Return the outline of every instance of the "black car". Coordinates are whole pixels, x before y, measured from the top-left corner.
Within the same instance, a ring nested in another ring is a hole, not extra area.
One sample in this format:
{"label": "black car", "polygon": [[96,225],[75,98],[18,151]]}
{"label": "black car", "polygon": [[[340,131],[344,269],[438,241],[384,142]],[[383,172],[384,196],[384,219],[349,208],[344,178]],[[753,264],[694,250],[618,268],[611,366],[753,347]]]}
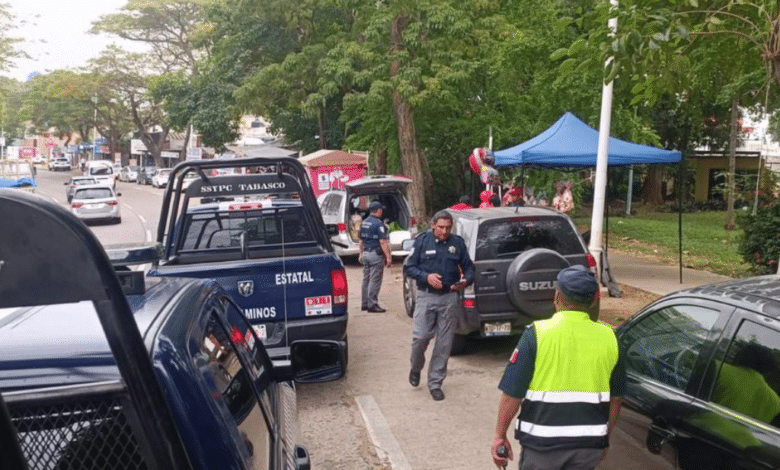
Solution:
{"label": "black car", "polygon": [[[554,313],[554,280],[561,269],[575,264],[591,268],[595,267],[595,262],[572,221],[567,215],[546,207],[529,206],[463,210],[448,210],[453,218],[453,233],[463,237],[476,268],[475,282],[460,294],[461,307],[452,352],[458,354],[464,351],[466,335],[485,337],[504,336],[520,333],[525,326],[534,320],[549,317]],[[412,316],[416,297],[416,281],[406,277],[404,272],[404,301],[408,316]]]}
{"label": "black car", "polygon": [[138,171],[136,180],[137,184],[150,185],[152,184],[152,179],[157,171],[157,167],[151,166],[141,167]]}
{"label": "black car", "polygon": [[625,355],[627,375],[627,391],[616,430],[611,434],[608,458],[601,464],[600,469],[774,469],[780,468],[780,324],[780,277],[762,276],[693,288],[668,295],[647,306],[617,329],[618,338]]}

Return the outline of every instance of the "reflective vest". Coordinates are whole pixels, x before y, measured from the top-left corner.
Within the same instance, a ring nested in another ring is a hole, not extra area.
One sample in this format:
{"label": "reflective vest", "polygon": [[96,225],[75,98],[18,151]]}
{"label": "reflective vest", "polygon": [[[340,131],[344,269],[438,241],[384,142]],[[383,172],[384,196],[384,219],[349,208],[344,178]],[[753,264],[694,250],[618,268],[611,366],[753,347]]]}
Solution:
{"label": "reflective vest", "polygon": [[524,446],[541,450],[555,448],[602,448],[608,445],[608,429],[611,374],[618,360],[618,344],[614,333],[610,327],[591,321],[587,312],[563,311],[555,314],[551,319],[534,322],[537,348],[533,375],[523,402],[516,429],[516,436]]}

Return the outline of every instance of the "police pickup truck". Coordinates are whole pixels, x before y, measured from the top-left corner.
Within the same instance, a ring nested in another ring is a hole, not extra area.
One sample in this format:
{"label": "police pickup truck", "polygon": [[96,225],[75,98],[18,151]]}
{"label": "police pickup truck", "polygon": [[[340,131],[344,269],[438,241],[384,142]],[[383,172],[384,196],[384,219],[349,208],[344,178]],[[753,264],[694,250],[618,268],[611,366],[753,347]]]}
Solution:
{"label": "police pickup truck", "polygon": [[0,463],[2,469],[215,469],[309,470],[310,464],[306,449],[295,445],[296,417],[294,379],[303,382],[334,380],[344,376],[344,344],[332,341],[303,341],[290,343],[290,360],[271,363],[263,345],[230,296],[215,282],[202,279],[164,278],[145,283],[143,273],[130,271],[127,265],[144,264],[157,255],[158,245],[143,249],[116,248],[107,254],[86,226],[60,206],[26,193],[0,189],[0,214],[5,224],[0,234]]}
{"label": "police pickup truck", "polygon": [[270,357],[286,357],[289,353],[289,343],[299,339],[319,339],[347,341],[347,281],[344,266],[333,250],[306,171],[296,158],[283,157],[246,159],[186,161],[176,166],[168,179],[156,239],[164,248],[162,259],[149,270],[149,276],[213,279],[227,291],[249,320],[256,334],[269,349]]}

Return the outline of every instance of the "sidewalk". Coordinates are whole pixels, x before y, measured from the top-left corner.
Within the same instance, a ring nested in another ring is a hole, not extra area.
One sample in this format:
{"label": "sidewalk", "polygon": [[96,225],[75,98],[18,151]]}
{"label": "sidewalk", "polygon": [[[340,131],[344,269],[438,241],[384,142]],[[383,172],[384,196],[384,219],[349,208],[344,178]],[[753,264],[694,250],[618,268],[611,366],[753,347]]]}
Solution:
{"label": "sidewalk", "polygon": [[669,266],[646,260],[611,250],[608,253],[608,261],[617,282],[649,292],[660,295],[665,295],[680,290],[698,286],[733,279],[727,276],[687,268],[683,268],[682,275],[682,283],[680,283],[680,270],[679,265]]}

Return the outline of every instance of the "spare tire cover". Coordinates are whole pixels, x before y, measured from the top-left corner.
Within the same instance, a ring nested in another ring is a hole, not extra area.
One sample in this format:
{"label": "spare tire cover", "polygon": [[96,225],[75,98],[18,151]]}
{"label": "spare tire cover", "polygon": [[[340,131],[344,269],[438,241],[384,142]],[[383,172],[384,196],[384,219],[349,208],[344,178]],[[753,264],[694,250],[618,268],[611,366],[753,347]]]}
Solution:
{"label": "spare tire cover", "polygon": [[554,313],[554,282],[560,270],[571,265],[563,256],[553,250],[542,248],[536,248],[524,252],[517,256],[509,266],[506,277],[507,291],[512,302],[522,313],[534,319],[548,317]]}

